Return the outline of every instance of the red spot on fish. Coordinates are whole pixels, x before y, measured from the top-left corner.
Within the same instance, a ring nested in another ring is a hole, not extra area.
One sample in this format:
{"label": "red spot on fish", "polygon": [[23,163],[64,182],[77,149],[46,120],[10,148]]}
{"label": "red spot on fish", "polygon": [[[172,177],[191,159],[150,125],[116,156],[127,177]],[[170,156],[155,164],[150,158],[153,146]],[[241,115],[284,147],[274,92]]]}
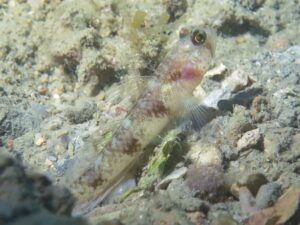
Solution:
{"label": "red spot on fish", "polygon": [[194,67],[188,64],[185,65],[181,68],[182,78],[186,80],[192,80],[196,77],[197,73],[197,72]]}
{"label": "red spot on fish", "polygon": [[141,144],[140,144],[138,139],[132,136],[130,138],[125,141],[127,141],[125,145],[124,144],[122,151],[123,149],[123,152],[127,154],[131,154],[140,150],[141,148]]}
{"label": "red spot on fish", "polygon": [[181,75],[180,71],[176,70],[177,71],[173,71],[167,75],[167,81],[176,81],[180,79],[181,77]]}
{"label": "red spot on fish", "polygon": [[117,106],[115,109],[115,112],[119,115],[123,114],[127,114],[127,110],[121,106]]}
{"label": "red spot on fish", "polygon": [[168,109],[164,104],[163,102],[157,99],[152,99],[151,102],[150,100],[146,109],[146,116],[153,117],[160,117],[165,116],[167,115],[169,110]]}

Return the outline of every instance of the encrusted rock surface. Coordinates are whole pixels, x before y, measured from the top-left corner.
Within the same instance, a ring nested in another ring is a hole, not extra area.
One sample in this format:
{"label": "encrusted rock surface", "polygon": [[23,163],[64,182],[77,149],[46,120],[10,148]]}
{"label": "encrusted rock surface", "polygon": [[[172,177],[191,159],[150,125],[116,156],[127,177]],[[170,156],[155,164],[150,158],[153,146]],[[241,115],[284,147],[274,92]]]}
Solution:
{"label": "encrusted rock surface", "polygon": [[15,160],[4,154],[0,154],[0,224],[5,224],[9,225],[26,224],[30,225],[37,224],[69,224],[84,225],[88,223],[82,219],[77,219],[71,218],[71,212],[75,200],[70,191],[68,191],[65,187],[53,185],[47,177],[39,174],[32,174],[25,172],[24,167]]}

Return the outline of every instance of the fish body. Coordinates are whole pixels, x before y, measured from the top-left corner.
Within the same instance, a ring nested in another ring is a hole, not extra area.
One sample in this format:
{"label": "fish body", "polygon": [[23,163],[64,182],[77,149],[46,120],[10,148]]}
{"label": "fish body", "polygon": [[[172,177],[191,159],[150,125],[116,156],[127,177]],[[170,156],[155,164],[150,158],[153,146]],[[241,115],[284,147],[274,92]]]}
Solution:
{"label": "fish body", "polygon": [[99,154],[97,158],[97,163],[91,163],[91,167],[83,172],[78,178],[78,182],[82,185],[86,186],[89,191],[90,198],[87,204],[79,205],[76,210],[81,213],[89,210],[102,202],[105,197],[125,178],[126,174],[136,163],[143,150],[168,124],[174,118],[184,113],[186,109],[185,105],[191,96],[195,88],[201,81],[205,73],[208,69],[215,50],[215,33],[211,30],[194,29],[190,30],[184,29],[179,40],[174,45],[157,68],[156,72],[157,76],[152,79],[148,82],[144,91],[138,99],[136,104],[124,119],[118,128],[113,134],[112,138]]}

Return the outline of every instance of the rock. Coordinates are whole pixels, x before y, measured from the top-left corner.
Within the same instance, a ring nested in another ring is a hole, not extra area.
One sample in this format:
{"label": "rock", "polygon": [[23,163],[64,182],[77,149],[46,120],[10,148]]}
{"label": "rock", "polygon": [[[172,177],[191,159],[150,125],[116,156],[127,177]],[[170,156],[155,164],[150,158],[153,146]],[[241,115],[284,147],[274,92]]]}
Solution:
{"label": "rock", "polygon": [[266,136],[264,139],[264,150],[267,158],[273,160],[279,156],[280,146],[280,141],[277,139],[271,136]]}
{"label": "rock", "polygon": [[157,184],[156,188],[158,189],[162,189],[166,187],[172,180],[177,179],[184,176],[186,174],[187,170],[187,168],[185,167],[183,167],[173,171],[172,173],[167,176],[161,181]]}
{"label": "rock", "polygon": [[75,200],[70,191],[62,187],[53,185],[49,179],[42,175],[38,174],[30,174],[26,173],[22,165],[8,156],[0,153],[0,220],[0,224],[13,225],[17,225],[26,224],[30,225],[39,224],[51,225],[58,224],[87,225],[87,222],[80,218],[71,218],[70,214]]}
{"label": "rock", "polygon": [[1,122],[0,127],[0,136],[3,134],[9,135],[13,137],[14,139],[34,130],[35,130],[39,127],[41,120],[37,115],[32,112],[28,111],[23,111],[21,107],[22,106],[11,106],[9,111],[6,115]]}
{"label": "rock", "polygon": [[256,122],[262,122],[267,121],[271,119],[271,112],[269,99],[266,98],[266,97],[259,95],[253,99],[253,100],[251,104],[251,113],[252,119]]}
{"label": "rock", "polygon": [[272,182],[261,186],[256,196],[256,206],[261,209],[273,206],[279,197],[281,196],[282,192],[281,186],[277,183],[276,182]]}
{"label": "rock", "polygon": [[38,93],[41,95],[47,95],[48,91],[48,88],[44,86],[39,86],[38,89]]}
{"label": "rock", "polygon": [[95,104],[94,103],[86,102],[78,102],[75,107],[70,108],[66,113],[66,116],[70,122],[74,124],[78,124],[86,122],[92,119],[95,112],[96,112],[97,108]]}
{"label": "rock", "polygon": [[[193,94],[197,97],[203,99],[202,104],[209,107],[216,109],[227,110],[231,109],[233,104],[240,104],[246,101],[250,98],[250,102],[254,97],[252,92],[257,93],[256,87],[251,88],[254,81],[254,79],[244,72],[245,71],[237,70],[231,74],[222,82],[221,86],[213,90],[208,94],[206,94],[202,87],[203,85],[202,83],[196,88]],[[208,71],[208,76],[212,76],[219,73],[223,70],[224,74],[226,68],[221,66],[218,68]],[[242,91],[241,93],[238,91]]]}
{"label": "rock", "polygon": [[292,138],[290,147],[288,151],[283,152],[282,157],[283,160],[287,162],[293,162],[297,160],[300,156],[299,145],[300,147],[300,133],[296,133]]}
{"label": "rock", "polygon": [[223,79],[228,69],[227,68],[225,65],[221,63],[221,64],[214,68],[208,71],[205,75],[207,77],[211,79],[218,80],[219,80]]}
{"label": "rock", "polygon": [[255,148],[255,147],[259,148],[262,140],[262,136],[260,131],[258,127],[257,129],[251,130],[245,133],[244,134],[238,141],[237,144],[237,151],[239,152],[250,149],[251,148]]}
{"label": "rock", "polygon": [[230,161],[232,160],[236,160],[238,158],[238,154],[236,150],[232,147],[231,147],[228,145],[222,145],[221,148],[223,154],[225,159]]}
{"label": "rock", "polygon": [[171,182],[167,189],[167,195],[171,203],[176,205],[185,210],[190,212],[193,211],[199,211],[197,210],[206,211],[207,209],[207,202],[200,199],[194,197],[194,194],[182,179],[176,179]]}
{"label": "rock", "polygon": [[262,7],[262,6],[265,2],[265,0],[238,0],[238,1],[241,5],[242,6],[246,8],[247,9],[253,10],[254,11],[261,7]]}
{"label": "rock", "polygon": [[298,221],[299,223],[299,211],[297,214],[298,208],[299,210],[300,192],[300,188],[296,186],[292,186],[282,195],[274,205],[274,206],[270,207],[257,211],[254,213],[252,215],[249,219],[247,224],[252,225],[262,224],[263,225],[272,224],[276,225],[287,224],[287,221],[292,222],[289,224],[298,224],[294,222]]}
{"label": "rock", "polygon": [[193,165],[188,168],[186,179],[187,185],[190,189],[193,192],[202,194],[214,194],[218,192],[224,185],[224,173],[222,168],[218,165],[204,165],[206,164],[197,166]]}
{"label": "rock", "polygon": [[9,111],[7,106],[3,105],[0,105],[0,122],[1,124],[3,120],[4,121]]}
{"label": "rock", "polygon": [[265,132],[263,141],[265,157],[270,160],[274,160],[278,159],[285,150],[289,149],[290,146],[293,140],[293,138],[294,130],[290,128],[270,128]]}
{"label": "rock", "polygon": [[44,163],[45,165],[46,166],[51,168],[54,167],[53,163],[50,159],[46,158]]}
{"label": "rock", "polygon": [[200,225],[204,223],[204,218],[206,217],[205,213],[197,211],[195,212],[191,212],[187,214],[187,215],[189,219],[192,224]]}
{"label": "rock", "polygon": [[88,225],[88,222],[81,218],[64,217],[60,217],[58,218],[57,216],[50,214],[45,211],[42,212],[37,214],[32,214],[32,216],[21,217],[19,220],[18,218],[12,223],[5,223],[8,225],[24,225],[22,224],[31,225],[55,225],[59,224],[70,225]]}
{"label": "rock", "polygon": [[175,20],[179,18],[186,12],[187,8],[188,5],[187,0],[168,0],[167,2],[167,6],[166,6],[168,14],[169,14],[169,22],[174,22]]}
{"label": "rock", "polygon": [[222,214],[220,215],[215,219],[212,221],[211,225],[238,225],[238,222],[233,219],[231,215],[226,214]]}
{"label": "rock", "polygon": [[40,147],[46,143],[47,139],[45,135],[39,133],[35,135],[35,145],[39,147]]}
{"label": "rock", "polygon": [[[251,104],[251,103],[256,96],[262,94],[263,90],[262,86],[260,84],[256,83],[247,88],[246,86],[245,90],[242,90],[236,93],[231,100],[231,104],[234,105],[240,105],[244,106],[248,108]],[[219,106],[220,110],[221,109],[223,108]],[[221,104],[221,103],[222,102],[218,103]]]}
{"label": "rock", "polygon": [[59,129],[63,125],[63,121],[59,118],[55,118],[55,119],[50,120],[47,125],[47,129],[51,131]]}
{"label": "rock", "polygon": [[264,175],[259,173],[255,174],[252,174],[247,177],[246,182],[242,185],[245,185],[249,190],[252,194],[253,196],[257,196],[256,195],[259,190],[261,186],[267,183],[268,183],[268,181]]}
{"label": "rock", "polygon": [[188,154],[189,159],[197,166],[200,165],[206,166],[207,165],[213,165],[220,166],[222,163],[222,157],[220,152],[215,145],[211,144],[203,143],[200,141],[199,141],[192,146],[191,149]]}
{"label": "rock", "polygon": [[283,109],[278,118],[278,120],[281,126],[286,127],[297,127],[297,114],[295,110],[292,110],[288,108],[284,109]]}
{"label": "rock", "polygon": [[232,147],[236,146],[236,142],[241,138],[241,134],[254,129],[255,128],[251,120],[245,107],[237,105],[238,106],[235,106],[233,115],[230,117],[228,122],[226,126],[224,127],[225,129],[224,133],[225,135]]}
{"label": "rock", "polygon": [[[223,82],[222,87],[224,89],[232,92],[236,92],[239,91],[243,89],[247,86],[250,85],[253,81],[248,74],[246,74],[246,72],[242,70],[236,70]],[[252,80],[252,82],[250,81]]]}
{"label": "rock", "polygon": [[139,204],[132,208],[124,211],[121,216],[121,223],[116,219],[112,220],[111,218],[109,222],[103,223],[95,223],[101,225],[117,225],[124,224],[128,225],[132,224],[149,225],[167,224],[171,224],[186,225],[191,224],[185,213],[181,210],[176,209],[168,210],[163,210],[160,208],[153,207],[153,203],[145,202],[143,204]]}

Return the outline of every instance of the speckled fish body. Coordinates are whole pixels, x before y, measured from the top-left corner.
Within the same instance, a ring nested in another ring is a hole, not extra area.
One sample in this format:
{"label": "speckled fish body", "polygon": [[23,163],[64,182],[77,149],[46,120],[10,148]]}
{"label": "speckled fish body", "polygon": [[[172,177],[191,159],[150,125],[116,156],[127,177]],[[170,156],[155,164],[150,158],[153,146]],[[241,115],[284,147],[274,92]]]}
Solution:
{"label": "speckled fish body", "polygon": [[[173,118],[183,113],[185,109],[185,103],[192,95],[193,90],[198,86],[202,79],[204,74],[208,69],[214,53],[215,45],[215,35],[213,31],[209,30],[190,30],[185,29],[183,35],[175,44],[158,67],[156,71],[157,76],[149,81],[144,91],[138,100],[135,106],[122,122],[118,129],[114,133],[110,141],[101,152],[97,160],[97,165],[93,166],[80,175],[80,182],[89,187],[91,202],[88,203],[90,208],[95,206],[100,203],[125,176],[126,172],[134,165],[141,154],[143,149],[162,131]],[[84,212],[80,206],[79,211]]]}

